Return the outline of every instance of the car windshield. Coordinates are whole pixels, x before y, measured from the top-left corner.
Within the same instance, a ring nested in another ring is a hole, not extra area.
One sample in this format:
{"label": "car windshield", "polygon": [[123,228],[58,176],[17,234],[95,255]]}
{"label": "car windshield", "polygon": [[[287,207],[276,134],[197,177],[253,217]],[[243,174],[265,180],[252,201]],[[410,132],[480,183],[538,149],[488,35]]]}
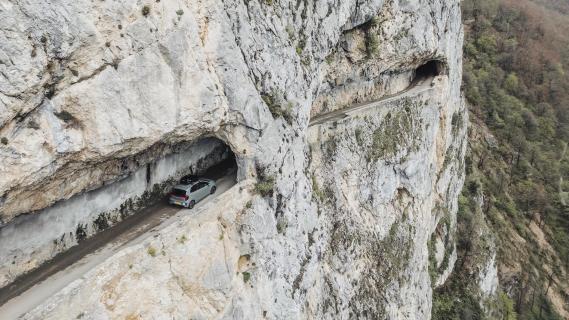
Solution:
{"label": "car windshield", "polygon": [[172,194],[172,195],[180,197],[182,197],[186,196],[186,191],[181,189],[173,189]]}

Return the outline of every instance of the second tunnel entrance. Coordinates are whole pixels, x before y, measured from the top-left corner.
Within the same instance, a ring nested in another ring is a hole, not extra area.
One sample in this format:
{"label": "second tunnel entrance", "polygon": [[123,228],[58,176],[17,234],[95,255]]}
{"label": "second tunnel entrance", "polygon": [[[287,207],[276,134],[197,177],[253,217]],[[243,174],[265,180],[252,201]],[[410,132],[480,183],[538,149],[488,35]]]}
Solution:
{"label": "second tunnel entrance", "polygon": [[416,68],[413,82],[415,82],[442,75],[447,73],[445,63],[439,60],[431,60]]}

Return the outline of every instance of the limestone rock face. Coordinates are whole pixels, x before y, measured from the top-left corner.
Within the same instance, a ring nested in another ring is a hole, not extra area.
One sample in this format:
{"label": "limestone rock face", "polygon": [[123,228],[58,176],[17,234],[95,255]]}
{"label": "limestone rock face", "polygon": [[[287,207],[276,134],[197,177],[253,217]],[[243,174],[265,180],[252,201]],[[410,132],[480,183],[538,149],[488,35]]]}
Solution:
{"label": "limestone rock face", "polygon": [[[467,116],[461,96],[462,27],[458,0],[290,1],[286,0],[122,1],[0,0],[0,226],[4,227],[79,195],[113,183],[138,171],[153,157],[166,156],[155,151],[213,136],[225,142],[237,156],[239,183],[194,217],[187,216],[141,242],[124,249],[26,315],[26,319],[115,319],[119,318],[164,319],[286,319],[309,318],[430,319],[432,288],[443,283],[454,266],[457,199],[462,186]],[[328,112],[386,97],[390,98],[325,121],[314,121]],[[418,80],[419,67],[435,60],[442,70]],[[271,192],[254,193],[255,180],[269,184]],[[151,246],[158,254],[148,254]]]}

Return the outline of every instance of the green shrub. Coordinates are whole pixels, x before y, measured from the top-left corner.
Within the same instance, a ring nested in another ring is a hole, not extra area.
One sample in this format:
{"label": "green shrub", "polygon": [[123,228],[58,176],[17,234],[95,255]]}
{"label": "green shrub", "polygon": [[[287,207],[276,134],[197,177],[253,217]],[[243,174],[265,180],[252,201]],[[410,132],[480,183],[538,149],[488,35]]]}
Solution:
{"label": "green shrub", "polygon": [[[261,97],[262,99],[269,108],[272,114],[273,113],[271,110],[274,105],[276,104],[275,99],[273,96],[273,95],[266,94],[262,94]],[[274,113],[273,116],[275,116]]]}
{"label": "green shrub", "polygon": [[296,53],[299,55],[301,55],[304,50],[306,43],[304,39],[300,39],[302,40],[299,40],[296,49]]}
{"label": "green shrub", "polygon": [[502,315],[502,319],[505,320],[515,320],[517,319],[517,315],[514,309],[514,303],[512,299],[506,294],[502,292],[500,292],[498,296],[499,302],[499,306],[498,306]]}
{"label": "green shrub", "polygon": [[371,18],[368,23],[369,24],[369,28],[377,28],[379,26],[380,22],[378,17],[376,16],[375,16]]}
{"label": "green shrub", "polygon": [[295,33],[293,26],[289,25],[287,25],[285,29],[285,31],[286,31],[288,35],[290,40],[292,41],[294,39]]}
{"label": "green shrub", "polygon": [[313,195],[316,199],[320,201],[324,201],[326,197],[325,193],[319,186],[315,176],[313,174],[312,179],[312,183]]}
{"label": "green shrub", "polygon": [[468,182],[468,190],[470,194],[470,195],[475,196],[477,195],[481,188],[481,186],[480,182],[476,180],[473,180]]}
{"label": "green shrub", "polygon": [[178,237],[178,242],[182,244],[184,244],[187,240],[187,239],[186,235],[182,235],[179,239]]}
{"label": "green shrub", "polygon": [[150,6],[148,5],[144,5],[141,12],[142,12],[142,15],[146,17],[147,16],[150,14]]}
{"label": "green shrub", "polygon": [[284,234],[288,225],[287,221],[283,218],[279,219],[278,219],[276,227],[278,233],[280,234]]}
{"label": "green shrub", "polygon": [[266,176],[260,176],[258,181],[254,188],[255,192],[263,197],[272,196],[274,188],[275,182],[275,181],[274,177],[270,176],[264,177]]}
{"label": "green shrub", "polygon": [[366,32],[366,49],[368,57],[372,57],[377,54],[379,46],[379,41],[376,34],[372,32],[368,32],[367,34]]}
{"label": "green shrub", "polygon": [[443,320],[484,319],[484,313],[480,306],[477,298],[468,293],[455,294],[454,292],[447,292],[443,290],[436,290],[433,295],[432,316],[432,320]]}
{"label": "green shrub", "polygon": [[244,272],[242,273],[243,279],[243,281],[246,283],[250,280],[251,276],[249,272]]}
{"label": "green shrub", "polygon": [[277,102],[276,94],[274,93],[270,95],[266,94],[261,95],[262,100],[264,101],[273,117],[275,119],[280,117],[284,119],[288,124],[292,124],[293,119],[292,112],[293,107],[292,103],[287,103],[286,109]]}
{"label": "green shrub", "polygon": [[151,246],[147,248],[147,252],[150,256],[155,257],[157,253],[156,249],[153,247]]}
{"label": "green shrub", "polygon": [[0,143],[4,144],[2,145],[7,145],[8,143],[8,139],[6,137],[2,137],[0,140]]}
{"label": "green shrub", "polygon": [[428,261],[429,259],[428,269],[431,281],[431,285],[434,286],[434,284],[438,277],[438,271],[436,257],[435,258],[436,251],[434,235],[432,235],[427,244],[428,248]]}

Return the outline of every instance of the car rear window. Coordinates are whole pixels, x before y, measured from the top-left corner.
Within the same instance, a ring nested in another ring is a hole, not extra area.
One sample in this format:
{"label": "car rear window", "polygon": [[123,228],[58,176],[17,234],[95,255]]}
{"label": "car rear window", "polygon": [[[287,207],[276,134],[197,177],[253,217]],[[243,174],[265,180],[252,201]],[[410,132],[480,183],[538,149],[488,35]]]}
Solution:
{"label": "car rear window", "polygon": [[177,188],[173,189],[172,194],[172,195],[181,197],[186,196],[186,191],[181,189],[175,189]]}

